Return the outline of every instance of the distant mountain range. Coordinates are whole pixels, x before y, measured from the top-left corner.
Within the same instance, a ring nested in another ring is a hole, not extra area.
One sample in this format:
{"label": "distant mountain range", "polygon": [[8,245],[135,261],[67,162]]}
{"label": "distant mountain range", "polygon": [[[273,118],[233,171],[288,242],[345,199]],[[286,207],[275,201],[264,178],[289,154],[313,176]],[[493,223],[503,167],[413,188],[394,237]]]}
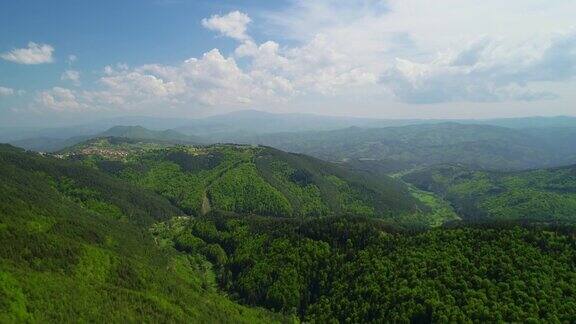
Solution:
{"label": "distant mountain range", "polygon": [[196,136],[186,135],[173,130],[164,130],[160,131],[147,129],[141,126],[115,126],[105,131],[91,135],[77,136],[63,139],[57,138],[48,138],[44,137],[24,139],[11,142],[10,144],[33,151],[50,152],[59,151],[90,139],[104,137],[114,137],[145,140],[161,142],[166,142],[178,144],[205,144],[207,141]]}
{"label": "distant mountain range", "polygon": [[[9,143],[29,150],[51,152],[58,151],[91,138],[106,137],[119,137],[185,144],[233,143],[266,145],[288,151],[308,154],[325,160],[348,163],[359,169],[372,169],[379,168],[381,172],[394,172],[417,166],[428,166],[440,163],[461,163],[474,168],[513,170],[557,166],[576,163],[576,131],[576,117],[537,117],[487,120],[461,120],[448,122],[440,120],[386,120],[334,117],[300,114],[275,114],[256,111],[242,111],[234,113],[194,120],[158,119],[147,117],[131,117],[102,121],[75,129],[71,128],[38,130],[30,138],[21,133],[19,140],[0,131],[0,138],[12,138]],[[125,126],[118,126],[113,122],[123,122]]]}
{"label": "distant mountain range", "polygon": [[237,133],[250,134],[259,134],[285,132],[322,131],[340,129],[354,126],[368,128],[376,128],[422,124],[432,124],[448,122],[456,122],[462,124],[475,124],[501,126],[510,128],[559,127],[576,127],[576,117],[561,116],[555,117],[536,117],[489,119],[460,119],[456,120],[438,119],[380,119],[326,116],[300,113],[284,114],[274,113],[252,110],[244,110],[226,114],[197,119],[152,117],[142,116],[128,116],[105,119],[82,125],[61,127],[42,128],[20,127],[8,127],[0,128],[0,142],[11,142],[28,138],[43,138],[62,139],[78,136],[95,135],[117,125],[134,126],[140,126],[153,130],[161,130],[174,129],[186,134],[191,135],[211,137]]}
{"label": "distant mountain range", "polygon": [[516,129],[488,125],[463,124],[451,122],[444,123],[378,128],[366,128],[354,127],[329,131],[238,136],[220,140],[267,145],[287,151],[308,154],[328,161],[341,161],[354,163],[359,167],[368,164],[373,168],[379,163],[390,171],[399,170],[416,166],[427,166],[444,163],[461,163],[474,168],[487,169],[526,169],[576,163],[576,128],[559,127]]}
{"label": "distant mountain range", "polygon": [[204,143],[207,141],[196,136],[189,135],[185,135],[174,130],[167,130],[159,131],[147,129],[141,126],[115,126],[101,133],[94,137],[115,137],[150,140],[160,141],[164,141],[179,144],[199,144]]}

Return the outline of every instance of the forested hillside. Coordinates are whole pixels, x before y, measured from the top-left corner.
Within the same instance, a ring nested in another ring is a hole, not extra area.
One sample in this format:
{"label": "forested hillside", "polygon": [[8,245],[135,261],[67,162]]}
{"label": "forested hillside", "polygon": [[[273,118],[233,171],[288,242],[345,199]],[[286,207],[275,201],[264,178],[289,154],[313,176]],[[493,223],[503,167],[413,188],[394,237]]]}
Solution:
{"label": "forested hillside", "polygon": [[[52,156],[43,156],[6,146],[0,147],[0,297],[0,321],[126,321],[187,322],[260,322],[293,321],[295,317],[308,322],[499,322],[537,321],[572,322],[576,315],[576,228],[568,225],[550,225],[551,221],[572,221],[575,170],[571,167],[523,172],[500,172],[470,171],[463,167],[445,166],[412,172],[402,177],[417,187],[412,187],[385,176],[353,171],[306,156],[255,146],[220,145],[207,147],[179,146],[119,138],[98,138]],[[459,212],[458,217],[440,197],[445,197]],[[466,220],[486,219],[492,221],[473,225]],[[448,222],[461,216],[465,222]]]}
{"label": "forested hillside", "polygon": [[292,217],[316,217],[330,215],[357,215],[393,219],[398,221],[417,222],[426,225],[456,218],[454,214],[437,212],[435,205],[415,194],[403,183],[384,175],[372,175],[354,171],[307,156],[282,152],[271,148],[253,146],[219,145],[202,147],[194,146],[176,146],[168,147],[144,142],[113,138],[103,138],[84,143],[62,153],[62,157],[79,160],[86,164],[133,183],[161,194],[189,214],[200,215],[215,210],[271,216]]}
{"label": "forested hillside", "polygon": [[497,126],[450,123],[438,123],[397,127],[375,128],[363,128],[355,127],[331,131],[269,134],[258,136],[233,136],[220,140],[268,145],[283,150],[308,154],[329,161],[341,161],[354,160],[383,162],[387,167],[394,165],[393,170],[409,169],[415,165],[429,166],[441,163],[459,163],[476,168],[501,170],[524,169],[560,165],[576,161],[576,155],[573,149],[566,151],[561,143],[571,143],[575,133],[566,127],[563,132],[556,128],[535,130],[527,130],[511,129]]}
{"label": "forested hillside", "polygon": [[185,144],[197,144],[202,143],[206,140],[204,140],[195,136],[191,136],[185,135],[174,130],[168,130],[160,131],[150,130],[140,126],[115,126],[99,134],[94,137],[117,137],[133,139],[149,140]]}
{"label": "forested hillside", "polygon": [[[68,138],[54,138],[46,137],[28,138],[12,141],[14,145],[37,151],[48,152],[59,151],[90,139],[105,137],[114,137],[167,144],[190,144],[227,143],[260,144],[291,152],[303,153],[328,161],[345,163],[353,168],[372,172],[385,173],[408,170],[418,166],[429,166],[445,163],[457,163],[478,169],[501,170],[517,170],[558,166],[576,163],[576,147],[572,144],[576,139],[576,130],[571,119],[541,119],[516,119],[491,121],[497,125],[510,126],[510,128],[491,125],[489,121],[465,121],[455,122],[421,121],[413,125],[395,126],[376,128],[366,128],[354,127],[324,131],[301,131],[296,127],[289,132],[277,133],[286,127],[277,127],[277,132],[273,133],[275,122],[269,123],[268,118],[248,115],[246,122],[250,124],[262,123],[262,128],[271,128],[263,133],[235,130],[229,126],[233,117],[223,118],[223,124],[199,123],[184,129],[190,134],[203,135],[186,135],[176,130],[152,130],[139,126],[115,126],[103,132]],[[379,123],[368,123],[363,126],[378,127]],[[273,119],[281,124],[280,120]]]}
{"label": "forested hillside", "polygon": [[119,181],[98,171],[73,163],[22,151],[4,144],[0,148],[0,323],[27,322],[225,322],[268,323],[284,319],[265,311],[246,308],[231,301],[218,293],[211,264],[198,253],[180,254],[170,247],[157,245],[149,231],[150,225],[184,214],[165,199],[153,193]]}
{"label": "forested hillside", "polygon": [[301,220],[211,215],[189,220],[176,220],[155,226],[154,232],[159,239],[184,252],[202,251],[215,264],[221,286],[246,303],[301,316],[304,321],[317,323],[340,322],[360,323],[369,322],[538,322],[573,322],[576,318],[576,228],[524,227],[495,224],[482,227],[455,227],[416,232],[387,225],[380,220],[342,217]]}
{"label": "forested hillside", "polygon": [[435,192],[449,201],[454,205],[460,216],[466,219],[487,220],[518,220],[576,222],[576,166],[518,172],[498,172],[476,171],[460,166],[445,165],[433,167],[407,174],[402,178],[421,189]]}

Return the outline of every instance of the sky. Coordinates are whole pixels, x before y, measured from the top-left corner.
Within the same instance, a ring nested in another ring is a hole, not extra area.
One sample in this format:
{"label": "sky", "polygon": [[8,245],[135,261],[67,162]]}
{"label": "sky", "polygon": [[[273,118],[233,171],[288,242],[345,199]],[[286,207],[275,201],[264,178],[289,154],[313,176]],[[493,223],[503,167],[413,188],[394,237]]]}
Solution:
{"label": "sky", "polygon": [[68,0],[19,0],[0,2],[0,126],[44,126],[84,122],[95,119],[130,115],[193,118],[245,109],[253,109],[282,113],[298,113],[385,118],[488,118],[545,115],[576,115],[576,0],[348,0],[215,1],[203,0],[109,0],[90,1]]}

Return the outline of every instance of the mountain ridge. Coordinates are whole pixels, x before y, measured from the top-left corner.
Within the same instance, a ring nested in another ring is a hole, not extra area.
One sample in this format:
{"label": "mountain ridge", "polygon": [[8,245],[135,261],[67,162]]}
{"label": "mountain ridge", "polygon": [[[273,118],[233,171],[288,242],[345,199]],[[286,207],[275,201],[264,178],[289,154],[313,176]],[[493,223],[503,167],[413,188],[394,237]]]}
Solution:
{"label": "mountain ridge", "polygon": [[284,152],[273,148],[247,145],[223,144],[203,146],[190,146],[186,145],[166,146],[134,141],[101,138],[96,141],[80,145],[64,154],[65,158],[75,159],[165,196],[190,214],[200,215],[204,209],[273,216],[308,217],[332,215],[356,214],[380,218],[395,218],[398,222],[411,217],[427,224],[442,222],[442,217],[453,218],[453,215],[434,214],[435,220],[429,219],[433,212],[431,207],[413,196],[409,188],[402,183],[385,175],[371,175],[351,170],[345,167],[304,155]]}

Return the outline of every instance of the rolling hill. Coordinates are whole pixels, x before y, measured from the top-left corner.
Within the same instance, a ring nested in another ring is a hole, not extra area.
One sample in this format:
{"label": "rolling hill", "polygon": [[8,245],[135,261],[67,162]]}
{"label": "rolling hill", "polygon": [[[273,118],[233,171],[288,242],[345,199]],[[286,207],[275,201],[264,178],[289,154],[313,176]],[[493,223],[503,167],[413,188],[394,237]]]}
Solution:
{"label": "rolling hill", "polygon": [[263,136],[247,136],[236,140],[242,143],[253,143],[271,146],[287,151],[308,154],[325,160],[334,161],[361,160],[366,161],[382,161],[389,165],[397,164],[397,168],[419,166],[426,166],[445,163],[461,163],[475,168],[492,169],[524,169],[560,165],[567,160],[563,150],[548,144],[554,137],[549,136],[547,140],[539,133],[529,133],[524,131],[496,126],[450,123],[434,124],[379,128],[363,128],[355,127],[333,131],[271,134]]}
{"label": "rolling hill", "polygon": [[400,220],[420,221],[426,223],[432,222],[431,216],[452,219],[452,214],[441,215],[433,211],[431,206],[414,195],[406,185],[385,175],[374,175],[358,172],[304,155],[287,153],[268,147],[233,145],[191,146],[168,146],[114,138],[104,138],[87,142],[63,153],[64,157],[77,160],[140,186],[158,192],[191,215],[202,215],[211,210],[285,217],[316,217],[331,214],[342,215],[351,214]]}
{"label": "rolling hill", "polygon": [[177,252],[170,247],[157,245],[149,230],[152,224],[184,214],[164,198],[121,181],[96,170],[71,162],[26,152],[7,145],[0,145],[0,322],[66,322],[71,320],[83,322],[241,322],[250,323],[283,321],[283,317],[264,311],[241,306],[217,293],[211,265],[203,256],[194,253],[186,255]]}
{"label": "rolling hill", "polygon": [[84,141],[89,139],[93,136],[86,135],[82,136],[77,136],[66,138],[38,137],[33,137],[10,141],[9,144],[18,147],[28,150],[39,152],[55,152]]}
{"label": "rolling hill", "polygon": [[137,139],[168,142],[178,144],[200,144],[206,141],[195,136],[185,135],[174,130],[157,131],[148,129],[141,126],[115,126],[103,132],[98,134],[94,137],[117,137],[133,139]]}
{"label": "rolling hill", "polygon": [[249,110],[197,119],[138,117],[127,117],[98,121],[83,126],[45,129],[0,129],[0,141],[6,141],[16,146],[36,151],[55,152],[92,138],[110,136],[185,144],[223,143],[261,144],[287,151],[308,154],[325,160],[339,162],[344,160],[356,169],[383,172],[396,172],[423,165],[427,166],[439,163],[463,163],[474,168],[514,170],[558,166],[576,163],[576,148],[569,144],[576,140],[576,118],[563,116],[557,117],[539,117],[480,120],[396,120],[336,117],[305,114],[280,114]]}
{"label": "rolling hill", "polygon": [[[243,110],[197,119],[179,120],[178,124],[184,125],[172,127],[180,132],[191,135],[211,137],[215,139],[221,139],[226,137],[268,134],[286,132],[294,133],[336,130],[352,127],[373,128],[396,127],[415,125],[430,125],[448,123],[475,125],[495,126],[516,129],[562,127],[576,127],[576,117],[563,116],[547,117],[500,118],[492,119],[391,119],[330,116],[301,113],[273,113],[255,110]],[[116,124],[126,124],[124,120],[119,120]],[[141,121],[142,125],[154,125],[154,123],[145,124]]]}
{"label": "rolling hill", "polygon": [[546,222],[576,222],[576,166],[573,166],[517,172],[492,172],[471,170],[462,166],[444,165],[429,168],[413,172],[403,176],[404,180],[413,184],[421,189],[435,192],[451,202],[461,217],[465,219],[486,221],[505,220],[537,221]]}
{"label": "rolling hill", "polygon": [[[92,322],[228,322],[232,323],[315,322],[379,322],[389,320],[401,322],[520,322],[526,319],[569,323],[575,311],[574,227],[548,223],[569,221],[576,192],[576,167],[518,172],[471,171],[462,166],[438,166],[411,172],[402,178],[450,200],[465,220],[490,220],[486,223],[450,222],[429,231],[413,224],[436,222],[445,206],[434,209],[436,198],[387,176],[356,171],[300,154],[288,153],[266,147],[234,145],[193,146],[175,145],[124,138],[108,137],[93,139],[57,154],[58,158],[23,151],[7,145],[0,145],[0,322],[65,322],[70,320]],[[222,288],[242,306],[217,292]],[[536,224],[524,224],[516,220],[536,220]],[[455,218],[443,217],[438,225]]]}

